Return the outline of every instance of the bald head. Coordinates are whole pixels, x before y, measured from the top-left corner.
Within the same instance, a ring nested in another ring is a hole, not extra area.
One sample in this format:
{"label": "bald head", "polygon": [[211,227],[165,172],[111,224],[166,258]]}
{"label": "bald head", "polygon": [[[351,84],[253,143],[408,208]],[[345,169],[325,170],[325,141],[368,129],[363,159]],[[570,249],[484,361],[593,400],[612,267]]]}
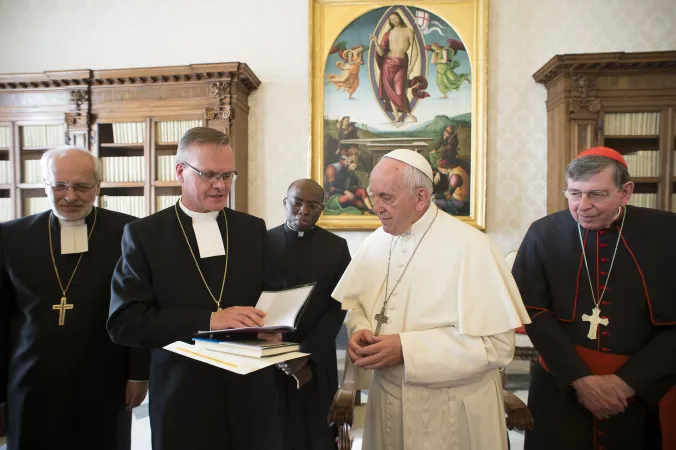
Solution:
{"label": "bald head", "polygon": [[298,192],[301,192],[311,200],[322,203],[324,198],[324,190],[318,183],[313,180],[309,179],[299,179],[290,184],[287,190],[287,197]]}

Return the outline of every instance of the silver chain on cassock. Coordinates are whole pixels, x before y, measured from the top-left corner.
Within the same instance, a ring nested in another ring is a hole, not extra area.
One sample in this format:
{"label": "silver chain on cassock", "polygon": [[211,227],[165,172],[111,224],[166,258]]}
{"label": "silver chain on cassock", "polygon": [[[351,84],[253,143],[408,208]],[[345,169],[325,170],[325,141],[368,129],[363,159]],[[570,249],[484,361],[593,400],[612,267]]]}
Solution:
{"label": "silver chain on cassock", "polygon": [[375,315],[375,318],[378,323],[374,335],[379,336],[383,323],[389,323],[389,319],[386,314],[387,305],[393,293],[395,292],[398,285],[402,279],[409,265],[423,240],[438,216],[439,209],[437,208],[433,219],[425,231],[417,244],[401,274],[389,295],[387,294],[388,290],[391,258],[394,245],[394,235],[392,238],[388,260],[386,279],[385,292],[386,297],[379,313]]}

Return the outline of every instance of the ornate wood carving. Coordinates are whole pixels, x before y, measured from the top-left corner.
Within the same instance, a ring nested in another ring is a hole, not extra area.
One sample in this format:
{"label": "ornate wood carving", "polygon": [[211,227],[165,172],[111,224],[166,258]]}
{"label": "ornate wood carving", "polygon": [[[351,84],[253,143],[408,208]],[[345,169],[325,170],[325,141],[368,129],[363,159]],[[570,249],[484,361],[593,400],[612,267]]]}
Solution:
{"label": "ornate wood carving", "polygon": [[573,92],[569,107],[569,113],[572,114],[580,113],[580,111],[584,109],[584,114],[589,113],[595,117],[601,109],[602,105],[600,100],[595,96],[594,92],[596,88],[595,83],[596,80],[594,76],[586,75],[573,75],[572,84],[573,82]]}
{"label": "ornate wood carving", "polygon": [[205,110],[205,116],[208,121],[225,122],[224,127],[227,134],[230,121],[234,119],[233,114],[233,110],[230,105],[230,101],[231,87],[229,83],[223,82],[216,82],[209,85],[209,96],[216,98],[219,103],[214,107],[207,107]]}

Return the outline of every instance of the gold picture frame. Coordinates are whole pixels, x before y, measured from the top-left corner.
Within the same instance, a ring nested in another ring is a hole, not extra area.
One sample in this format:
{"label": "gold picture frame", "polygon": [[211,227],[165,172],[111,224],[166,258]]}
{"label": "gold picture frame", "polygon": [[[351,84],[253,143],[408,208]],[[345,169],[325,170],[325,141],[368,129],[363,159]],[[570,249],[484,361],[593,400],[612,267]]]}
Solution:
{"label": "gold picture frame", "polygon": [[[423,153],[434,163],[436,191],[438,172],[444,180],[454,180],[449,191],[441,187],[436,197],[439,205],[448,205],[447,211],[481,230],[485,230],[488,60],[488,0],[429,0],[407,1],[333,0],[309,0],[310,56],[310,121],[311,177],[327,189],[327,206],[319,222],[320,226],[333,230],[373,230],[381,225],[377,217],[371,213],[365,192],[369,168],[390,148],[401,145]],[[400,41],[393,30],[399,26],[412,36],[403,58],[393,59]],[[336,189],[336,173],[347,175],[351,167],[352,189]],[[437,97],[420,98],[420,86],[425,86]],[[469,178],[469,192],[461,190],[456,181]],[[444,127],[436,143],[432,137],[411,137],[432,135],[440,130]],[[452,115],[451,110],[463,111],[463,107],[470,108],[470,112]],[[465,172],[448,159],[465,163]],[[404,64],[397,67],[388,66],[387,59]],[[462,144],[465,152],[464,161],[460,155]],[[396,87],[405,85],[404,94]],[[397,73],[406,75],[403,83]],[[451,175],[458,170],[462,176]]]}

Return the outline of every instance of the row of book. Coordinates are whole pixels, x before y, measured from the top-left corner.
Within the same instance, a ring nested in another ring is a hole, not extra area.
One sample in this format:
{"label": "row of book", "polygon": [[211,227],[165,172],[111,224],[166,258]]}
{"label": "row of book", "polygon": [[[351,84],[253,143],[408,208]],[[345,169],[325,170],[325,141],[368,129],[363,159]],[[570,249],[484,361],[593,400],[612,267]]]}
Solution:
{"label": "row of book", "polygon": [[628,165],[630,175],[634,177],[658,177],[660,170],[660,151],[650,151],[644,150],[623,155]]}
{"label": "row of book", "polygon": [[30,126],[21,126],[22,142],[22,147],[54,147],[64,145],[65,141],[65,129],[63,125],[30,125]]}
{"label": "row of book", "polygon": [[156,125],[156,131],[157,135],[156,139],[158,143],[177,143],[186,131],[195,127],[199,127],[203,125],[202,120],[184,120],[180,121],[168,121],[158,122]]}
{"label": "row of book", "polygon": [[107,182],[140,182],[145,180],[145,161],[143,156],[127,156],[123,157],[100,157],[103,170],[103,180]]}
{"label": "row of book", "polygon": [[4,222],[13,219],[12,202],[12,198],[5,197],[7,198],[0,198],[0,222]]}
{"label": "row of book", "polygon": [[633,193],[629,201],[630,205],[649,208],[657,208],[657,194],[651,193]]}
{"label": "row of book", "polygon": [[10,145],[10,128],[6,126],[1,126],[0,129],[0,148],[8,148]]}
{"label": "row of book", "polygon": [[173,207],[180,197],[180,195],[160,195],[162,196],[157,196],[156,201],[156,205],[157,211],[165,209],[169,207]]}
{"label": "row of book", "polygon": [[604,117],[604,135],[617,136],[659,135],[660,116],[660,112],[638,112],[636,113],[606,113]]}
{"label": "row of book", "polygon": [[48,210],[50,208],[47,197],[43,196],[44,197],[29,197],[24,199],[24,216],[35,214]]}
{"label": "row of book", "polygon": [[11,161],[5,160],[0,160],[0,184],[7,184],[11,183],[12,179],[12,168]]}
{"label": "row of book", "polygon": [[23,182],[30,184],[40,184],[44,182],[40,160],[24,160],[24,167]]}
{"label": "row of book", "polygon": [[137,217],[143,217],[146,215],[145,200],[145,196],[112,196],[104,195],[100,198],[102,199],[101,206],[107,209],[123,213]]}
{"label": "row of book", "polygon": [[113,133],[113,142],[119,144],[142,144],[145,140],[145,122],[139,122],[135,123],[112,123]]}
{"label": "row of book", "polygon": [[176,159],[175,155],[158,155],[157,158],[157,179],[164,181],[175,181],[176,179],[175,167],[176,163]]}

